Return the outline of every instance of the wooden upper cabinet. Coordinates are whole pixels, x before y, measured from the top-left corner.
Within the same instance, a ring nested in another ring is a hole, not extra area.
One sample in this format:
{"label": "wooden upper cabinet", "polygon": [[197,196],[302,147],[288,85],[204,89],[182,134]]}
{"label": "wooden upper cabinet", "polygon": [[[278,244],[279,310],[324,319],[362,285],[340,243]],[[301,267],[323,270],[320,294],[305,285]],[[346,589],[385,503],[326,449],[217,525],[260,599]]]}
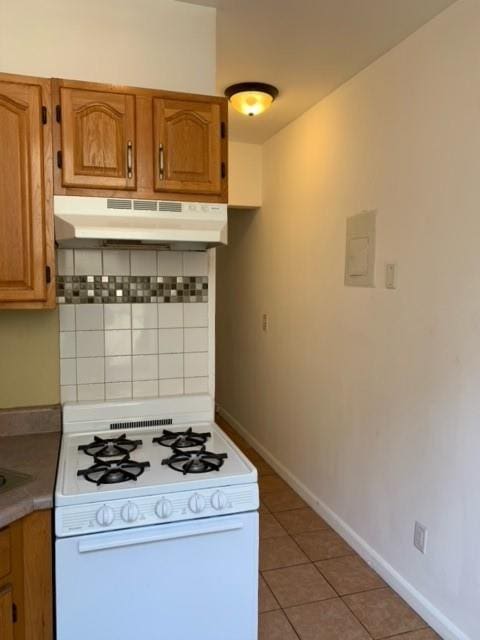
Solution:
{"label": "wooden upper cabinet", "polygon": [[153,105],[155,168],[154,177],[156,191],[165,191],[198,194],[220,194],[222,183],[221,133],[222,132],[220,105],[215,103],[158,98],[154,98]]}
{"label": "wooden upper cabinet", "polygon": [[53,80],[54,103],[58,117],[54,123],[55,167],[55,194],[120,198],[178,200],[209,202],[227,202],[227,102],[225,98],[129,87],[115,86],[71,80]]}
{"label": "wooden upper cabinet", "polygon": [[38,79],[0,74],[0,308],[19,308],[55,306],[54,292],[53,227],[51,206],[52,180],[51,130],[49,120],[50,110],[49,105],[50,93],[48,81]]}
{"label": "wooden upper cabinet", "polygon": [[136,145],[135,95],[113,92],[61,87],[60,92],[61,115],[62,183],[64,187],[73,187],[103,189],[136,189],[136,169],[135,165]]}

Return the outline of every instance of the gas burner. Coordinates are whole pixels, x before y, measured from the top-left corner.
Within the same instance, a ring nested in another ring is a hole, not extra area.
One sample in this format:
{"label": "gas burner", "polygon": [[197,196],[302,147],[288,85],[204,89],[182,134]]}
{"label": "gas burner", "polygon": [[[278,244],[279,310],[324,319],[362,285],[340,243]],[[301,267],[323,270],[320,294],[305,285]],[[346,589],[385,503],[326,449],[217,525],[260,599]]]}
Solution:
{"label": "gas burner", "polygon": [[212,471],[219,471],[224,461],[227,457],[226,453],[217,454],[206,450],[204,445],[200,449],[187,451],[182,451],[174,447],[173,450],[173,455],[166,459],[162,460],[162,465],[167,465],[171,468],[184,474],[193,473],[204,473]]}
{"label": "gas burner", "polygon": [[128,456],[133,451],[140,445],[142,444],[142,440],[129,440],[124,433],[120,436],[115,438],[106,438],[106,439],[95,436],[92,442],[78,447],[78,450],[83,451],[88,455],[98,458],[104,458]]}
{"label": "gas burner", "polygon": [[94,457],[94,464],[86,469],[78,470],[77,475],[82,476],[87,480],[98,485],[107,484],[114,484],[132,480],[136,481],[138,477],[144,472],[144,469],[150,466],[150,462],[139,462],[129,459],[128,453],[124,458],[107,461]]}
{"label": "gas burner", "polygon": [[194,432],[190,426],[186,431],[178,432],[174,432],[164,429],[162,435],[154,438],[152,441],[166,447],[170,447],[178,449],[201,446],[211,437],[211,432],[201,433]]}

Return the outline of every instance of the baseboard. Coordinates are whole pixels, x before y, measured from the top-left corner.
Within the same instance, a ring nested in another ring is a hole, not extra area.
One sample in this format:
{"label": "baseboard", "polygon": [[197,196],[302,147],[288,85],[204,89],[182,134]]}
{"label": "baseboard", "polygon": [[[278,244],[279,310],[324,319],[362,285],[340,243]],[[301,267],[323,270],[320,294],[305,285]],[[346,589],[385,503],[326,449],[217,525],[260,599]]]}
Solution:
{"label": "baseboard", "polygon": [[404,578],[358,534],[327,505],[312,492],[253,436],[243,426],[237,419],[217,404],[217,411],[228,422],[256,449],[275,470],[331,527],[349,543],[352,547],[429,625],[445,640],[473,640],[462,631]]}

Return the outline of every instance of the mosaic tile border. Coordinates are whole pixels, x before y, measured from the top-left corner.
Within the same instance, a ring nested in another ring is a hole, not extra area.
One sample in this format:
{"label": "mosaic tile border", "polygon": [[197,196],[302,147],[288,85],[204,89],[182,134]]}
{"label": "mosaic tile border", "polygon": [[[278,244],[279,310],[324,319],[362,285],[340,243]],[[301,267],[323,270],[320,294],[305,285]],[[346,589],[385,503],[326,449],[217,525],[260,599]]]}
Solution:
{"label": "mosaic tile border", "polygon": [[208,302],[208,276],[202,276],[112,276],[94,275],[72,276],[57,276],[56,283],[57,304],[132,303],[203,303]]}

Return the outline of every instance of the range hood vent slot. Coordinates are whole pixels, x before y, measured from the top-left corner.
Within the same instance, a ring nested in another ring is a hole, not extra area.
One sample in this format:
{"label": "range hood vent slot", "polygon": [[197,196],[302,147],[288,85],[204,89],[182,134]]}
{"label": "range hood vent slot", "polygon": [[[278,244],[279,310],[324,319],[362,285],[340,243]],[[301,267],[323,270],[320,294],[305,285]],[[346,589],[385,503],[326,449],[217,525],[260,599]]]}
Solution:
{"label": "range hood vent slot", "polygon": [[157,203],[156,201],[146,200],[134,200],[133,202],[133,206],[134,210],[139,211],[157,211]]}
{"label": "range hood vent slot", "polygon": [[127,199],[107,199],[107,209],[126,210],[131,210],[132,206],[132,201]]}
{"label": "range hood vent slot", "polygon": [[162,212],[172,212],[181,213],[182,211],[182,204],[179,202],[169,202],[159,201],[158,204],[158,210]]}

